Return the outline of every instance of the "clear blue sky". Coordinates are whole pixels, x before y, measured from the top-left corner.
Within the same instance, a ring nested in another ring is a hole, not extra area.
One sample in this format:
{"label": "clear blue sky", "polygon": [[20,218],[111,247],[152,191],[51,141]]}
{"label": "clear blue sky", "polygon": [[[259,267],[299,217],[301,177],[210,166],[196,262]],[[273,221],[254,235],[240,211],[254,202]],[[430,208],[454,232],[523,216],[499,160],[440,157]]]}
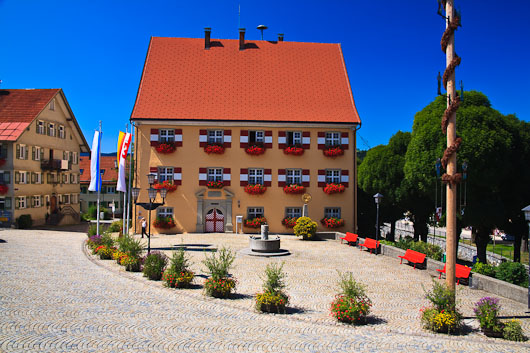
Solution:
{"label": "clear blue sky", "polygon": [[[264,39],[274,40],[277,33],[285,33],[285,41],[341,43],[354,97],[362,122],[358,147],[364,149],[386,143],[397,130],[411,131],[414,114],[435,98],[437,87],[436,75],[445,68],[445,57],[440,48],[440,38],[445,27],[443,19],[436,14],[437,0],[377,1],[358,0],[342,1],[259,1],[97,0],[0,0],[0,77],[3,88],[62,88],[89,143],[99,120],[103,121],[104,140],[102,148],[104,152],[115,151],[118,131],[124,129],[133,108],[150,36],[185,37],[203,37],[203,27],[212,27],[212,38],[236,39],[238,35],[238,4],[241,4],[241,26],[247,28],[247,39],[259,40],[258,24],[269,26]],[[515,113],[521,120],[530,121],[530,0],[455,0],[456,7],[461,9],[463,26],[456,33],[456,51],[462,58],[462,64],[457,70],[457,81],[463,80],[465,90],[480,90],[489,97],[494,107],[504,114]]]}

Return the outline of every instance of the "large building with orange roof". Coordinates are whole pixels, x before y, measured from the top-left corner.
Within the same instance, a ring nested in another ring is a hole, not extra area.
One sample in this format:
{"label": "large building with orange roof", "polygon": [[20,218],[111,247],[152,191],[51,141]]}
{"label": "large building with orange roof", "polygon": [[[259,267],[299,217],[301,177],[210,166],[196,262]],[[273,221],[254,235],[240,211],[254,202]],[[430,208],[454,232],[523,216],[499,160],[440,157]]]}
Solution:
{"label": "large building with orange roof", "polygon": [[[319,223],[319,231],[334,230],[351,231],[356,229],[356,132],[361,122],[356,109],[340,44],[285,42],[281,36],[277,41],[247,41],[244,29],[240,29],[239,40],[211,39],[211,29],[205,28],[205,38],[169,38],[153,37],[150,42],[131,120],[135,125],[136,185],[141,191],[137,202],[147,202],[148,174],[156,174],[156,187],[172,184],[164,205],[157,209],[155,231],[168,233],[193,232],[233,232],[238,219],[243,219],[243,232],[254,232],[265,219],[272,233],[292,233],[293,220],[302,215],[303,204],[302,195],[311,195],[308,205],[308,216]],[[135,220],[145,216],[147,211],[137,207]],[[174,223],[163,221],[173,217]]]}
{"label": "large building with orange roof", "polygon": [[34,225],[47,224],[66,224],[79,222],[79,158],[80,152],[89,152],[89,147],[62,90],[58,89],[0,89],[0,221],[3,226],[11,225],[22,215],[30,215]]}

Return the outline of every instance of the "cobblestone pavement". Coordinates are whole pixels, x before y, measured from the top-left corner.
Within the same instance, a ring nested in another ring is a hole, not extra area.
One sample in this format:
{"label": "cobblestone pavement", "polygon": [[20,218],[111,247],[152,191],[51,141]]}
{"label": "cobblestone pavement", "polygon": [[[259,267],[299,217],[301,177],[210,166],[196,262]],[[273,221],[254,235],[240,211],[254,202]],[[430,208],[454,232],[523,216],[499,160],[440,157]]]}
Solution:
{"label": "cobblestone pavement", "polygon": [[[175,246],[186,245],[194,263],[193,269],[198,275],[195,288],[184,290],[167,289],[159,282],[149,281],[136,273],[128,273],[112,261],[101,261],[85,253],[83,242],[87,237],[81,233],[38,230],[3,230],[0,234],[5,243],[0,243],[0,352],[299,352],[400,351],[449,352],[530,352],[530,344],[509,342],[485,337],[476,330],[477,322],[470,318],[466,320],[469,328],[463,336],[435,335],[422,330],[419,321],[419,309],[426,304],[422,287],[430,288],[433,273],[399,264],[398,259],[373,255],[334,241],[305,242],[289,236],[282,237],[282,247],[291,251],[292,255],[280,258],[256,258],[238,254],[233,273],[238,280],[237,295],[229,300],[206,298],[202,294],[204,267],[200,262],[205,256],[205,250],[225,245],[237,251],[248,246],[248,238],[241,235],[211,234],[195,234],[152,237],[151,247],[170,253]],[[353,272],[355,277],[365,283],[373,303],[373,317],[368,325],[353,327],[335,322],[329,315],[329,305],[336,292],[337,269]],[[261,287],[260,275],[267,263],[284,260],[292,309],[288,315],[260,314],[253,309],[253,296]],[[502,316],[520,316],[525,333],[530,335],[530,321],[525,305],[501,298]],[[457,294],[465,317],[473,317],[472,304],[488,293],[459,286]]]}

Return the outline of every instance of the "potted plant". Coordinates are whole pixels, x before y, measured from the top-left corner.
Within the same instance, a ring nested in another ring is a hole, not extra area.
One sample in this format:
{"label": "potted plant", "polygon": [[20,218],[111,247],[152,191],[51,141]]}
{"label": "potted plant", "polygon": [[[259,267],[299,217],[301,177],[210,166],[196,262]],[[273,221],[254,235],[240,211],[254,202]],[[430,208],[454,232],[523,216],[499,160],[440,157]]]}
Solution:
{"label": "potted plant", "polygon": [[165,281],[166,285],[171,288],[188,288],[194,277],[194,273],[189,269],[190,261],[182,247],[176,252],[174,252],[169,266],[164,272],[162,276],[162,280]]}
{"label": "potted plant", "polygon": [[141,268],[142,260],[141,256],[144,250],[144,245],[141,240],[137,239],[130,235],[125,234],[118,239],[118,245],[119,251],[123,252],[126,255],[120,257],[120,265],[125,266],[126,271],[139,272]]}
{"label": "potted plant", "polygon": [[294,228],[295,235],[305,240],[315,239],[316,231],[318,226],[316,222],[312,221],[310,217],[299,217],[296,221]]}
{"label": "potted plant", "polygon": [[169,216],[170,217],[157,217],[155,221],[154,220],[153,225],[155,228],[164,229],[169,229],[175,227],[176,225],[174,220],[173,217]]}
{"label": "potted plant", "polygon": [[305,187],[301,185],[297,184],[293,184],[289,185],[286,185],[283,189],[285,193],[290,194],[301,194],[305,192]]}
{"label": "potted plant", "polygon": [[323,189],[324,192],[329,195],[330,194],[340,193],[344,192],[345,188],[346,187],[342,184],[330,183],[328,183]]}
{"label": "potted plant", "polygon": [[289,146],[283,149],[284,153],[284,154],[291,155],[299,156],[303,154],[304,152],[304,148],[300,146],[296,146]]}
{"label": "potted plant", "polygon": [[153,251],[149,254],[148,254],[144,260],[143,272],[144,276],[151,280],[160,280],[168,261],[167,256],[159,251]]}
{"label": "potted plant", "polygon": [[289,228],[293,228],[296,224],[296,222],[299,217],[286,217],[282,220],[282,224],[286,227]]}
{"label": "potted plant", "polygon": [[264,146],[256,145],[251,145],[253,146],[248,146],[245,150],[247,154],[252,155],[260,155],[265,153],[265,148]]}
{"label": "potted plant", "polygon": [[267,222],[266,218],[264,217],[255,217],[257,218],[247,219],[245,221],[245,226],[249,228],[260,228],[262,224],[266,224]]}
{"label": "potted plant", "polygon": [[320,220],[321,224],[327,228],[338,228],[344,226],[344,220],[340,218],[334,217],[326,217]]}
{"label": "potted plant", "polygon": [[155,148],[158,153],[165,154],[169,154],[173,153],[176,149],[176,143],[174,142],[166,142],[162,143],[159,143]]}
{"label": "potted plant", "polygon": [[337,145],[338,146],[329,146],[324,149],[323,152],[326,157],[335,157],[340,156],[344,154],[344,152],[341,146]]}
{"label": "potted plant", "polygon": [[426,292],[425,298],[431,302],[431,306],[420,310],[421,314],[421,321],[424,328],[434,332],[450,334],[458,333],[460,331],[461,327],[462,316],[456,307],[455,294],[453,290],[445,284],[441,284],[433,280],[433,287],[431,291]]}
{"label": "potted plant", "polygon": [[486,336],[491,337],[503,337],[503,330],[504,326],[498,318],[498,315],[501,307],[499,304],[499,299],[491,297],[483,297],[475,304],[474,308],[474,312],[478,320],[479,320],[481,329]]}
{"label": "potted plant", "polygon": [[177,189],[177,185],[175,185],[173,181],[166,180],[162,182],[157,182],[153,184],[153,188],[159,190],[163,188],[167,190],[167,192],[172,192],[176,190]]}
{"label": "potted plant", "polygon": [[245,186],[244,191],[249,194],[251,195],[255,195],[262,194],[268,189],[266,187],[260,184],[249,184]]}
{"label": "potted plant", "polygon": [[341,322],[351,324],[365,324],[372,305],[371,300],[366,295],[365,290],[365,286],[355,280],[352,273],[339,273],[339,293],[335,298],[331,304],[331,313],[334,318]]}
{"label": "potted plant", "polygon": [[219,189],[223,187],[224,185],[223,181],[208,181],[206,186],[210,189]]}
{"label": "potted plant", "polygon": [[223,154],[224,152],[224,146],[219,144],[208,144],[204,147],[204,151],[208,154]]}
{"label": "potted plant", "polygon": [[206,295],[218,298],[227,298],[236,287],[236,280],[231,277],[229,270],[235,259],[235,255],[233,251],[228,248],[223,247],[211,255],[206,257],[203,263],[207,268],[207,273],[209,274],[209,278],[204,282],[204,290]]}
{"label": "potted plant", "polygon": [[285,308],[289,300],[288,295],[284,291],[286,286],[285,281],[286,274],[283,271],[284,262],[279,265],[275,263],[269,263],[266,267],[263,280],[264,280],[262,288],[264,291],[256,294],[256,309],[263,312],[274,313],[284,313],[286,312]]}

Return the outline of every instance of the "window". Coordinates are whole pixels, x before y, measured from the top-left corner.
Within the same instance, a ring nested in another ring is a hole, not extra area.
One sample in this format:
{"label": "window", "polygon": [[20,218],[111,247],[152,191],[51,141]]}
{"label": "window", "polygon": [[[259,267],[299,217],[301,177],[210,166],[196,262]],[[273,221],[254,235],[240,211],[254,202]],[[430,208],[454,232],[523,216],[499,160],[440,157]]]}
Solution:
{"label": "window", "polygon": [[79,195],[77,194],[71,194],[71,203],[73,204],[77,204],[79,201]]}
{"label": "window", "polygon": [[26,207],[26,196],[22,196],[17,198],[17,205],[16,203],[17,208],[21,209],[25,209]]}
{"label": "window", "polygon": [[325,218],[341,218],[341,209],[339,208],[325,208],[324,215]]}
{"label": "window", "polygon": [[80,174],[83,174],[84,170],[85,169],[80,169]]}
{"label": "window", "polygon": [[157,210],[157,217],[173,217],[173,208],[171,207],[159,207]]}
{"label": "window", "polygon": [[8,148],[7,144],[3,143],[0,143],[0,158],[8,159]]}
{"label": "window", "polygon": [[161,143],[174,142],[175,140],[175,134],[174,129],[160,129],[159,132],[160,136],[159,137],[159,142]]}
{"label": "window", "polygon": [[301,145],[302,143],[302,132],[287,132],[287,145],[290,146]]}
{"label": "window", "polygon": [[48,126],[48,135],[54,137],[55,135],[55,127],[54,123],[49,123]]}
{"label": "window", "polygon": [[158,182],[169,181],[173,181],[174,173],[173,168],[171,167],[159,167],[158,170]]}
{"label": "window", "polygon": [[32,149],[32,159],[36,161],[40,161],[41,159],[41,148],[37,146],[34,146]]}
{"label": "window", "polygon": [[248,169],[248,183],[251,184],[258,184],[263,185],[264,183],[264,176],[263,178],[264,173],[263,169]]}
{"label": "window", "polygon": [[302,216],[302,208],[298,207],[287,207],[285,210],[285,215],[286,217],[297,218]]}
{"label": "window", "polygon": [[4,172],[0,172],[0,184],[9,184],[11,182],[10,177],[10,172],[8,171],[2,171]]}
{"label": "window", "polygon": [[73,152],[73,164],[78,164],[78,152]]}
{"label": "window", "polygon": [[70,204],[70,196],[69,194],[66,194],[62,195],[63,204]]}
{"label": "window", "polygon": [[264,131],[249,131],[248,142],[249,144],[258,143],[264,143]]}
{"label": "window", "polygon": [[84,186],[83,185],[80,189],[80,192],[83,194],[87,194],[88,190],[88,187]]}
{"label": "window", "polygon": [[21,172],[16,172],[16,177],[18,174],[18,183],[21,184],[27,184],[29,179],[28,176],[29,172],[19,171]]}
{"label": "window", "polygon": [[263,207],[250,207],[248,208],[247,209],[247,219],[251,219],[261,217],[265,216],[264,215],[264,211]]}
{"label": "window", "polygon": [[32,197],[32,207],[33,207],[37,208],[42,206],[41,197],[40,195],[37,195]]}
{"label": "window", "polygon": [[65,139],[66,138],[65,131],[65,127],[61,125],[59,127],[59,136],[61,139]]}
{"label": "window", "polygon": [[69,175],[65,173],[63,173],[62,176],[62,183],[64,184],[68,184],[69,182]]}
{"label": "window", "polygon": [[340,134],[339,132],[326,132],[325,141],[325,145],[328,146],[334,146],[341,145]]}
{"label": "window", "polygon": [[32,183],[37,184],[42,184],[42,173],[40,172],[35,172],[37,173],[32,173]]}
{"label": "window", "polygon": [[339,169],[327,169],[326,172],[326,183],[331,183],[340,184],[341,182],[341,170]]}
{"label": "window", "polygon": [[11,198],[7,197],[3,198],[0,198],[0,210],[10,210],[11,208]]}
{"label": "window", "polygon": [[300,169],[287,169],[286,172],[286,181],[287,185],[297,184],[301,185],[302,183],[302,170]]}
{"label": "window", "polygon": [[107,192],[108,194],[112,194],[116,193],[116,187],[114,186],[107,186]]}
{"label": "window", "polygon": [[208,168],[208,172],[207,179],[209,181],[223,181],[223,168]]}
{"label": "window", "polygon": [[75,184],[75,174],[71,173],[73,174],[70,174],[70,184]]}
{"label": "window", "polygon": [[40,119],[37,123],[37,133],[45,135],[46,134],[45,127],[45,122],[41,120]]}
{"label": "window", "polygon": [[23,144],[18,144],[17,147],[17,159],[19,159],[23,160],[27,159],[27,146]]}
{"label": "window", "polygon": [[210,144],[223,144],[224,140],[224,131],[222,130],[208,130],[208,138],[207,142]]}
{"label": "window", "polygon": [[49,105],[49,110],[50,110],[54,111],[55,109],[55,99],[52,99]]}

